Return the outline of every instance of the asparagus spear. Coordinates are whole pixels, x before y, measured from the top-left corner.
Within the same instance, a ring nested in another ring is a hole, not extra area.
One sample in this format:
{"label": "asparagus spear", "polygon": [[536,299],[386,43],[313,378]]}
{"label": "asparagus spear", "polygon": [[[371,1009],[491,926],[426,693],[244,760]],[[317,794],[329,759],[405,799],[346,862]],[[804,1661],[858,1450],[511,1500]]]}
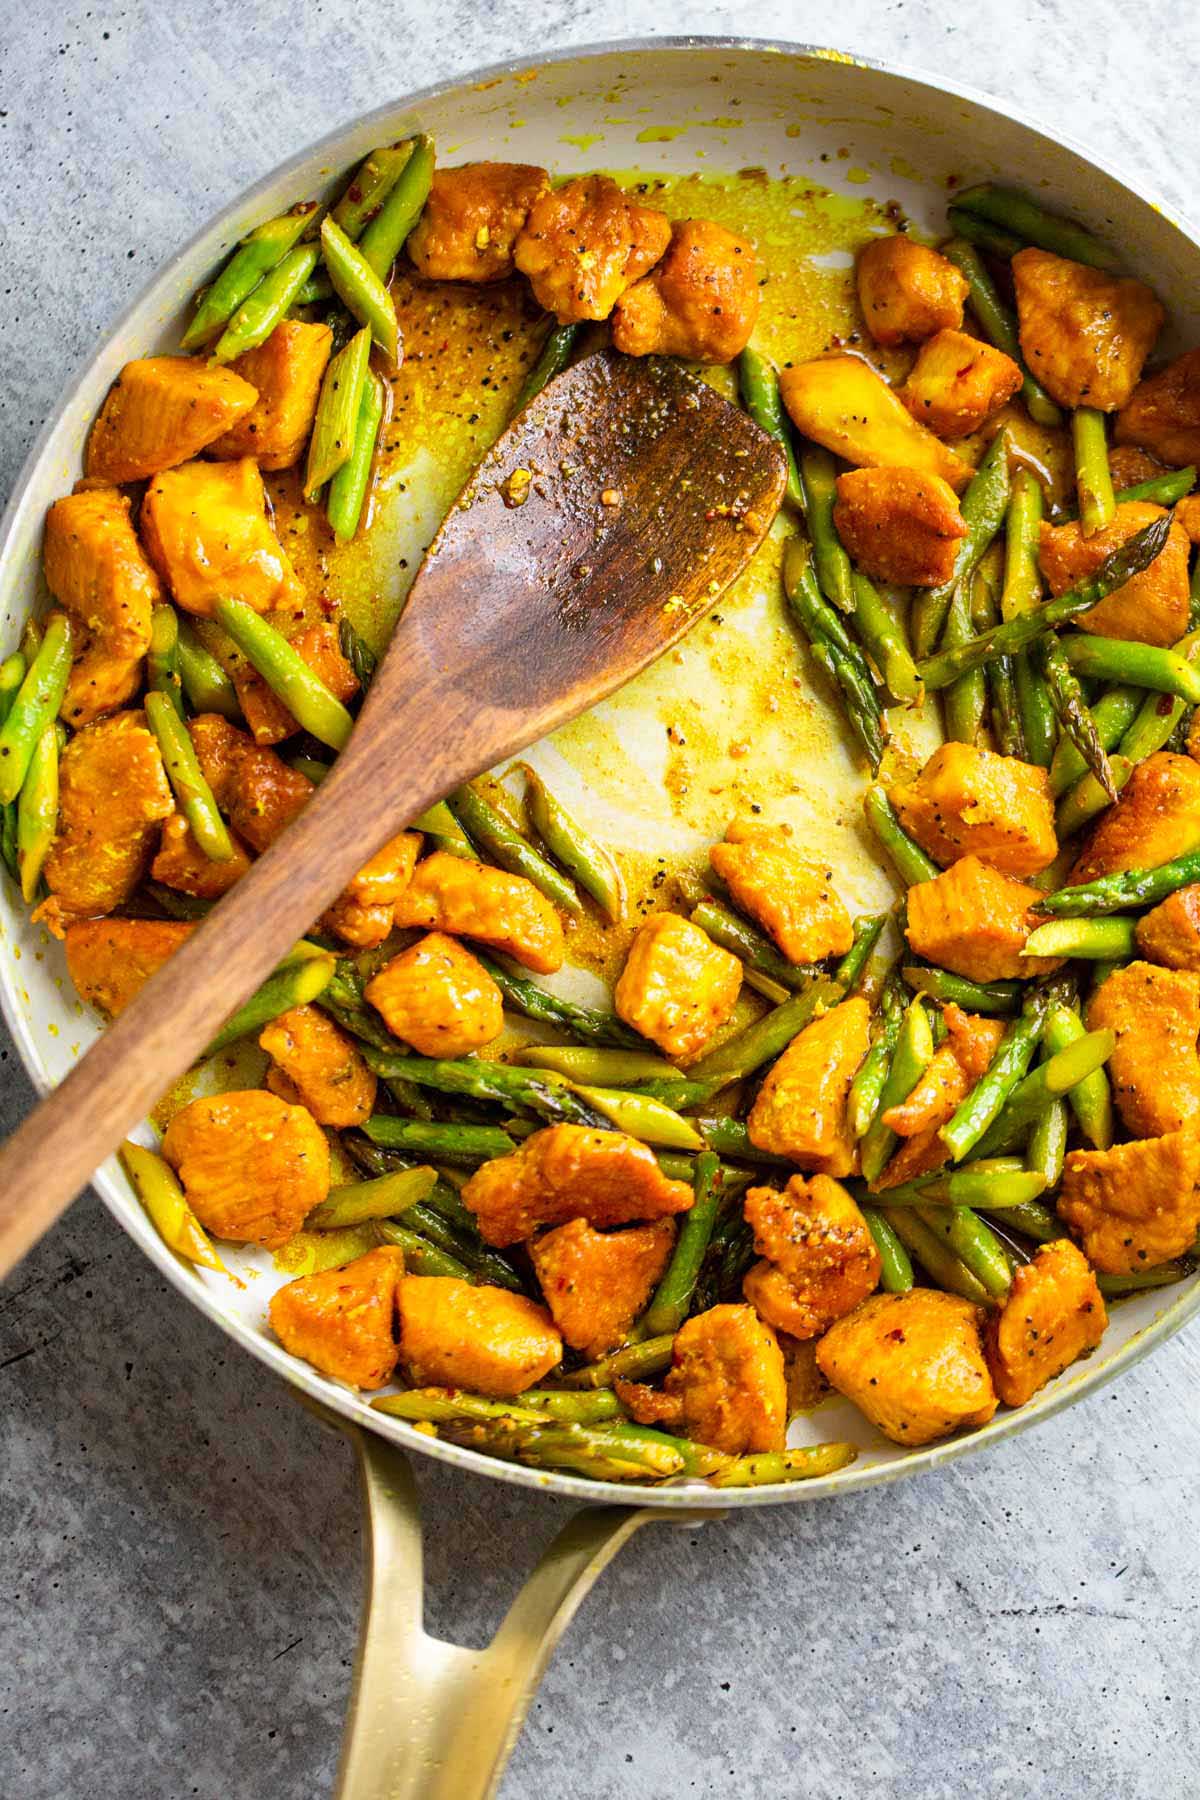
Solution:
{"label": "asparagus spear", "polygon": [[[1085,1139],[1097,1149],[1109,1149],[1113,1140],[1113,1108],[1107,1075],[1102,1065],[1072,1085],[1067,1096]],[[1049,1006],[1043,1038],[1043,1055],[1054,1057],[1067,1052],[1088,1035],[1076,1007],[1064,1001],[1055,1001]]]}
{"label": "asparagus spear", "polygon": [[896,1134],[883,1121],[883,1116],[889,1109],[905,1100],[915,1087],[934,1054],[934,1044],[928,1015],[922,999],[918,996],[907,1005],[898,1031],[896,1044],[882,1088],[877,1113],[861,1142],[861,1166],[864,1178],[872,1184],[881,1173],[897,1142]]}
{"label": "asparagus spear", "polygon": [[292,714],[300,726],[336,752],[344,748],[354,727],[351,715],[281,633],[243,601],[224,595],[214,605],[214,617]]}
{"label": "asparagus spear", "polygon": [[1122,265],[1117,255],[1076,222],[1049,211],[1022,191],[990,183],[982,183],[955,194],[955,207],[997,226],[1014,237],[1068,259],[1110,272],[1117,272]]}
{"label": "asparagus spear", "polygon": [[539,355],[526,377],[518,393],[513,409],[514,416],[539,394],[552,378],[565,368],[570,360],[579,328],[578,324],[553,325],[545,337]]}
{"label": "asparagus spear", "polygon": [[434,146],[431,138],[423,133],[412,138],[410,153],[404,166],[376,214],[366,226],[358,242],[365,261],[381,280],[386,280],[390,270],[423,208],[431,186],[434,166]]}
{"label": "asparagus spear", "polygon": [[822,446],[806,442],[800,451],[799,468],[807,531],[811,542],[817,587],[826,600],[841,613],[851,613],[854,609],[852,570],[850,559],[838,536],[833,520],[837,471],[833,455]]}
{"label": "asparagus spear", "polygon": [[610,1049],[551,1045],[531,1045],[518,1048],[511,1054],[516,1063],[557,1072],[572,1081],[610,1088],[618,1088],[642,1083],[678,1079],[676,1068],[661,1056],[641,1052]]}
{"label": "asparagus spear", "polygon": [[957,1293],[979,1305],[988,1305],[990,1296],[987,1289],[973,1272],[967,1268],[939,1234],[932,1230],[913,1209],[899,1208],[885,1216],[907,1251],[919,1261],[934,1284],[949,1292]]}
{"label": "asparagus spear", "polygon": [[516,1148],[513,1136],[496,1127],[398,1118],[380,1114],[366,1121],[362,1128],[371,1141],[385,1148],[397,1149],[439,1163],[474,1165],[511,1153]]}
{"label": "asparagus spear", "polygon": [[1021,239],[961,208],[952,205],[947,208],[947,222],[956,236],[1002,260],[1008,260],[1025,247]]}
{"label": "asparagus spear", "polygon": [[232,681],[219,662],[201,642],[188,620],[176,614],[176,656],[183,689],[192,711],[196,713],[217,713],[235,723],[242,723],[240,704]]}
{"label": "asparagus spear", "polygon": [[500,987],[506,1004],[535,1021],[556,1027],[581,1042],[645,1052],[647,1041],[614,1015],[566,1001],[511,971],[475,946],[472,953]]}
{"label": "asparagus spear", "polygon": [[879,1110],[882,1093],[904,1015],[904,999],[899,980],[888,982],[883,995],[879,1021],[872,1043],[852,1082],[847,1103],[847,1120],[855,1140],[863,1138]]}
{"label": "asparagus spear", "polygon": [[375,1221],[374,1229],[381,1242],[400,1248],[404,1253],[406,1272],[410,1274],[457,1279],[471,1283],[474,1278],[466,1263],[407,1226],[400,1225],[391,1220]]}
{"label": "asparagus spear", "polygon": [[1191,492],[1196,483],[1197,469],[1194,464],[1182,468],[1168,471],[1118,491],[1114,497],[1117,505],[1133,502],[1142,502],[1171,507]]}
{"label": "asparagus spear", "polygon": [[160,692],[147,692],[144,701],[146,719],[157,742],[169,782],[200,850],[210,861],[223,862],[233,859],[233,845],[211,789],[201,767],[189,732],[168,696]]}
{"label": "asparagus spear", "polygon": [[163,1159],[139,1144],[127,1140],[120,1146],[120,1160],[140,1201],[160,1236],[170,1249],[191,1263],[221,1272],[227,1272],[209,1238],[193,1212],[173,1171]]}
{"label": "asparagus spear", "polygon": [[1022,957],[1064,956],[1104,962],[1128,961],[1134,952],[1136,919],[1132,917],[1111,916],[1100,918],[1064,918],[1051,920],[1035,929],[1026,940]]}
{"label": "asparagus spear", "polygon": [[[1111,689],[1100,698],[1091,710],[1095,728],[1105,752],[1114,751],[1138,713],[1142,698],[1141,693],[1133,686],[1121,685]],[[1087,770],[1086,758],[1071,740],[1064,737],[1057,746],[1050,768],[1051,793],[1057,798],[1074,786]]]}
{"label": "asparagus spear", "polygon": [[167,696],[182,721],[185,717],[182,683],[179,671],[178,646],[178,617],[173,606],[158,603],[152,607],[150,641],[146,656],[146,677],[148,689]]}
{"label": "asparagus spear", "polygon": [[[1041,1176],[1048,1192],[1056,1187],[1062,1177],[1069,1130],[1069,1117],[1066,1103],[1061,1099],[1054,1099],[1047,1106],[1031,1132],[1026,1150],[1026,1162],[1031,1171]],[[1029,1208],[1012,1209],[1006,1216],[1006,1222],[1029,1235]],[[1052,1237],[1061,1235],[1061,1226],[1056,1223],[1051,1232]],[[1031,1207],[1041,1206],[1041,1201],[1030,1202]]]}
{"label": "asparagus spear", "polygon": [[887,735],[877,694],[863,651],[850,637],[842,620],[819,593],[808,542],[795,535],[785,547],[783,570],[785,596],[795,618],[807,636],[815,657],[843,694],[847,718],[874,769],[879,767]]}
{"label": "asparagus spear", "polygon": [[692,910],[691,920],[717,943],[737,956],[750,968],[767,976],[787,990],[799,991],[820,972],[816,965],[795,965],[784,958],[768,938],[719,901],[706,898]]}
{"label": "asparagus spear", "polygon": [[904,1293],[910,1291],[914,1282],[912,1263],[904,1244],[885,1215],[874,1206],[860,1204],[860,1209],[874,1240],[880,1259],[880,1284],[885,1292]]}
{"label": "asparagus spear", "polygon": [[967,1206],[953,1206],[947,1209],[917,1208],[919,1219],[933,1234],[942,1238],[949,1249],[978,1281],[990,1298],[1001,1301],[1007,1294],[1012,1282],[1012,1268],[1003,1246],[989,1226]]}
{"label": "asparagus spear", "polygon": [[333,976],[334,957],[305,942],[297,948],[299,952],[273,972],[247,1000],[233,1013],[207,1047],[205,1057],[211,1057],[226,1049],[240,1038],[256,1034],[264,1025],[295,1007],[307,1004],[317,999]]}
{"label": "asparagus spear", "polygon": [[34,752],[46,728],[55,721],[65,692],[71,665],[71,623],[65,612],[55,612],[50,620],[0,728],[0,803],[7,804],[16,800],[26,777]]}
{"label": "asparagus spear", "polygon": [[305,1219],[305,1230],[330,1230],[347,1228],[374,1220],[400,1217],[413,1206],[425,1200],[437,1185],[437,1171],[427,1164],[388,1173],[367,1181],[348,1184],[334,1189]]}
{"label": "asparagus spear", "polygon": [[942,1003],[954,1003],[971,1012],[993,1015],[1011,1014],[1017,1010],[1021,994],[1020,983],[1013,981],[1000,981],[982,984],[937,968],[906,964],[902,969],[903,978],[910,988]]}
{"label": "asparagus spear", "polygon": [[629,1344],[594,1363],[561,1376],[562,1387],[571,1389],[612,1387],[616,1380],[640,1381],[662,1372],[671,1366],[675,1334],[668,1332]]}
{"label": "asparagus spear", "polygon": [[1001,1212],[1024,1204],[1040,1195],[1046,1186],[1043,1177],[1024,1168],[1017,1158],[995,1156],[949,1172],[941,1171],[898,1185],[872,1197],[873,1204],[887,1208],[914,1206],[925,1208],[971,1206]]}
{"label": "asparagus spear", "polygon": [[779,1055],[821,1008],[836,1004],[844,995],[839,983],[822,979],[814,982],[802,993],[798,993],[693,1065],[689,1073],[693,1080],[708,1084],[711,1093],[746,1077]]}
{"label": "asparagus spear", "polygon": [[835,1473],[857,1459],[858,1449],[849,1443],[831,1442],[782,1451],[753,1453],[733,1458],[732,1465],[710,1476],[710,1486],[719,1489],[772,1485],[798,1480],[814,1479]]}
{"label": "asparagus spear", "polygon": [[920,591],[914,604],[912,622],[913,648],[918,656],[928,657],[944,631],[956,590],[965,589],[980,560],[1004,523],[1011,491],[1008,457],[1009,447],[1007,432],[1002,430],[994,437],[962,497],[961,508],[968,534],[961,539],[950,580]]}
{"label": "asparagus spear", "polygon": [[923,689],[903,630],[869,579],[855,570],[851,578],[854,600],[854,619],[866,649],[874,661],[886,687],[897,700],[919,705],[923,695]]}
{"label": "asparagus spear", "polygon": [[624,890],[620,873],[608,852],[562,804],[550,791],[535,770],[527,764],[521,764],[526,786],[526,801],[534,828],[551,854],[584,890],[594,899],[609,923],[615,923],[621,919],[624,902]]}
{"label": "asparagus spear", "polygon": [[288,252],[257,284],[232,316],[218,340],[212,354],[217,363],[226,364],[264,343],[294,304],[298,293],[315,270],[319,253],[315,244],[300,244]]}
{"label": "asparagus spear", "polygon": [[412,148],[410,141],[373,149],[358,167],[332,212],[332,217],[347,237],[356,242],[369,222],[376,216],[409,161]]}
{"label": "asparagus spear", "polygon": [[955,1162],[960,1162],[979,1141],[997,1116],[1018,1082],[1026,1074],[1043,1030],[1050,998],[1044,988],[1036,988],[1026,998],[1020,1016],[1007,1027],[998,1049],[983,1077],[962,1102],[951,1119],[941,1127],[939,1135]]}
{"label": "asparagus spear", "polygon": [[572,884],[528,843],[474,787],[467,783],[448,798],[447,804],[454,817],[473,842],[497,865],[532,882],[554,905],[575,917],[583,916],[583,907]]}
{"label": "asparagus spear", "polygon": [[43,866],[54,839],[58,820],[59,778],[59,754],[65,740],[65,729],[57,721],[45,727],[36,745],[16,806],[16,852],[22,898],[31,904],[36,896]]}
{"label": "asparagus spear", "polygon": [[563,1083],[538,1072],[502,1063],[466,1058],[457,1061],[383,1052],[367,1047],[363,1053],[369,1066],[381,1077],[402,1080],[438,1091],[526,1109],[547,1120],[607,1128],[608,1120]]}
{"label": "asparagus spear", "polygon": [[[976,1147],[980,1159],[995,1157],[1015,1148],[1037,1122],[1051,1100],[1070,1095],[1075,1088],[1103,1070],[1115,1044],[1115,1035],[1110,1031],[1085,1032],[1080,1025],[1080,1033],[1066,1041],[1017,1084],[1000,1114]],[[1052,1007],[1047,1014],[1047,1028],[1052,1013],[1064,1013],[1074,1021],[1076,1016],[1063,1007]],[[1000,1203],[990,1200],[985,1203],[993,1210]]]}
{"label": "asparagus spear", "polygon": [[1070,661],[1055,634],[1050,632],[1041,643],[1041,665],[1048,692],[1064,737],[1071,742],[1110,800],[1115,800],[1117,791],[1105,746]]}
{"label": "asparagus spear", "polygon": [[373,340],[380,348],[389,366],[397,365],[399,350],[399,329],[394,304],[385,283],[375,272],[363,253],[340,227],[331,215],[322,220],[320,231],[321,253],[336,294],[357,322],[370,330]]}
{"label": "asparagus spear", "polygon": [[867,820],[907,886],[912,886],[935,878],[940,872],[938,866],[903,830],[884,789],[879,786],[871,786],[864,797],[864,810]]}
{"label": "asparagus spear", "polygon": [[[351,454],[330,479],[326,504],[327,518],[338,542],[349,542],[356,534],[370,486],[375,453],[386,404],[386,390],[380,378],[368,370],[364,383]],[[339,625],[339,638],[350,623],[343,618]]]}
{"label": "asparagus spear", "polygon": [[331,359],[325,371],[309,443],[303,490],[305,499],[313,501],[322,487],[349,459],[353,450],[369,362],[372,333],[364,326]]}
{"label": "asparagus spear", "polygon": [[213,340],[260,283],[296,246],[315,221],[318,208],[314,201],[299,203],[288,213],[257,226],[247,235],[203,294],[181,341],[184,350],[194,350]]}
{"label": "asparagus spear", "polygon": [[787,462],[787,479],[784,496],[786,504],[795,511],[803,513],[805,509],[805,494],[793,447],[791,431],[780,398],[777,372],[770,362],[749,344],[738,358],[738,380],[743,407],[758,426],[782,446]]}
{"label": "asparagus spear", "polygon": [[1054,894],[1044,896],[1036,905],[1036,911],[1063,918],[1095,918],[1116,912],[1125,907],[1151,907],[1176,890],[1200,879],[1200,850],[1194,850],[1182,856],[1150,869],[1132,869],[1106,876],[1090,883],[1064,888]]}
{"label": "asparagus spear", "polygon": [[1200,670],[1176,651],[1138,642],[1079,633],[1075,633],[1063,641],[1062,650],[1072,669],[1088,679],[1127,681],[1138,687],[1178,696],[1190,705],[1200,704]]}
{"label": "asparagus spear", "polygon": [[1072,424],[1076,488],[1082,534],[1087,538],[1110,524],[1115,514],[1115,499],[1108,457],[1107,428],[1104,413],[1092,407],[1077,407],[1073,413]]}
{"label": "asparagus spear", "polygon": [[648,1338],[674,1334],[688,1316],[698,1276],[722,1200],[718,1157],[711,1151],[704,1151],[696,1160],[693,1184],[694,1200],[692,1206],[684,1215],[670,1263],[641,1321],[642,1328]]}
{"label": "asparagus spear", "polygon": [[882,982],[891,965],[891,959],[873,955],[888,919],[887,913],[861,915],[854,920],[852,928],[852,945],[835,969],[833,979],[843,987],[847,994],[865,991],[873,993]]}

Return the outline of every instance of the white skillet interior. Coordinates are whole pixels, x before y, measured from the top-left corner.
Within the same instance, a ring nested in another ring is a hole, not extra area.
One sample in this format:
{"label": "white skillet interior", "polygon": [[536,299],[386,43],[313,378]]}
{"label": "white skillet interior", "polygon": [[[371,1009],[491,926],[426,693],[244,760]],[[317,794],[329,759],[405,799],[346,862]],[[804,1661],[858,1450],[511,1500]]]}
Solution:
{"label": "white skillet interior", "polygon": [[[491,157],[542,163],[559,175],[596,168],[728,172],[752,166],[805,178],[846,195],[898,201],[919,225],[941,229],[948,180],[1001,179],[1035,190],[1121,246],[1130,267],[1155,287],[1170,311],[1170,350],[1199,341],[1200,250],[1186,232],[1092,161],[974,97],[828,53],[699,40],[572,52],[542,65],[497,69],[373,114],[288,163],[200,232],[126,313],[45,428],[23,472],[3,530],[0,564],[6,607],[0,631],[0,655],[14,648],[26,612],[44,599],[39,564],[43,512],[78,477],[83,437],[113,377],[129,357],[176,347],[185,301],[246,228],[297,200],[325,190],[370,148],[419,128],[433,132],[445,162]],[[266,1299],[281,1278],[259,1252],[231,1258],[245,1285],[184,1266],[164,1247],[111,1160],[95,1181],[112,1213],[182,1293],[279,1374],[344,1413],[415,1449],[528,1486],[599,1500],[627,1499],[660,1506],[695,1505],[696,1487],[621,1488],[514,1467],[419,1436],[284,1352],[264,1327]],[[861,1446],[858,1462],[839,1475],[808,1484],[721,1494],[721,1506],[808,1499],[898,1477],[994,1442],[1093,1389],[1178,1328],[1200,1305],[1200,1276],[1185,1286],[1148,1294],[1117,1307],[1100,1351],[1062,1377],[1019,1413],[1003,1413],[983,1430],[915,1453],[887,1445],[849,1404],[834,1400],[792,1426],[793,1443],[845,1437]],[[34,926],[7,883],[0,885],[0,998],[21,1055],[39,1089],[54,1085],[95,1038],[98,1024],[74,996],[59,945]],[[831,730],[797,774],[793,814],[835,861],[852,911],[887,901],[890,887],[851,820],[863,777]],[[652,772],[662,730],[653,701],[663,673],[653,671],[606,705],[603,725],[635,765]],[[601,821],[625,843],[665,830],[661,814],[638,820],[636,802]],[[418,549],[436,521],[423,517],[418,494],[411,515],[389,528],[388,538]],[[569,791],[578,770],[550,743],[532,754]],[[712,685],[712,671],[689,649],[671,679]],[[744,629],[771,600],[752,586],[738,620]]]}

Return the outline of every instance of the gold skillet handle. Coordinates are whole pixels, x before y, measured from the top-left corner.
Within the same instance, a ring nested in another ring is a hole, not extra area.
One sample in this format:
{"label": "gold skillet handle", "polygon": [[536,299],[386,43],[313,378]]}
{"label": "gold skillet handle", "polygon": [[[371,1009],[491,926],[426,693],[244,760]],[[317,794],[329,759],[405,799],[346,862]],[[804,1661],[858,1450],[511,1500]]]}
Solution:
{"label": "gold skillet handle", "polygon": [[366,1599],[335,1800],[489,1800],[495,1793],[544,1670],[564,1630],[600,1573],[639,1527],[651,1521],[693,1525],[723,1516],[716,1507],[666,1511],[615,1505],[590,1507],[575,1514],[557,1535],[518,1594],[489,1646],[474,1651],[431,1637],[423,1628],[423,1546],[418,1497],[407,1459],[398,1447],[306,1399],[305,1404],[350,1440],[359,1458],[365,1513]]}

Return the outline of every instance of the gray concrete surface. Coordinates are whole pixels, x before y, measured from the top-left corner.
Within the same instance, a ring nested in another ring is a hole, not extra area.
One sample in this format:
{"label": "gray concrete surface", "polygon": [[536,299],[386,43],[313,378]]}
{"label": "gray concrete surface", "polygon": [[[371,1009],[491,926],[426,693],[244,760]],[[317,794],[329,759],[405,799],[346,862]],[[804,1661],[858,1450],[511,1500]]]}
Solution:
{"label": "gray concrete surface", "polygon": [[[676,1796],[958,1797],[1185,1796],[1200,1792],[1196,1711],[1200,1332],[1193,1329],[1111,1390],[1032,1435],[921,1481],[839,1504],[768,1512],[693,1534],[655,1530],[635,1541],[587,1604],[554,1660],[504,1785],[505,1800],[672,1800]],[[357,1505],[348,1453],[321,1433],[267,1375],[181,1304],[88,1197],[0,1294],[0,1797],[4,1800],[303,1800],[329,1791],[352,1654],[359,1583]],[[411,86],[526,49],[667,29],[806,37],[905,61],[985,86],[1122,161],[1186,212],[1199,171],[1193,128],[1200,39],[1196,11],[1157,0],[979,0],[970,8],[847,0],[833,12],[790,5],[660,7],[556,0],[322,3],[0,0],[0,490],[5,492],[58,389],[123,302],[201,217],[302,143]],[[434,1629],[481,1642],[561,1511],[497,1485],[424,1470]],[[0,1048],[0,1125],[11,1126],[31,1098],[11,1049]]]}

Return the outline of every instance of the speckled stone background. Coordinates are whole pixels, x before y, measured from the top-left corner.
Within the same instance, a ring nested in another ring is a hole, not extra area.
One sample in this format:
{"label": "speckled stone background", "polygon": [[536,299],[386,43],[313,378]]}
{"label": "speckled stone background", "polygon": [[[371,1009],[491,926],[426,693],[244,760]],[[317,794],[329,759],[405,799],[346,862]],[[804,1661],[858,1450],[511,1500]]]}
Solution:
{"label": "speckled stone background", "polygon": [[[1195,1327],[1111,1389],[1018,1441],[929,1477],[841,1503],[749,1514],[698,1534],[654,1528],[635,1540],[587,1603],[552,1664],[502,1789],[507,1800],[666,1800],[675,1796],[955,1797],[1188,1796],[1200,1793],[1200,1730],[1193,1698],[1199,1652],[1200,1332]],[[0,1294],[0,1800],[306,1800],[329,1791],[353,1648],[359,1592],[357,1502],[349,1457],[265,1373],[180,1302],[89,1196]],[[407,0],[152,0],[119,4],[0,0],[0,490],[7,492],[42,418],[108,321],[199,220],[300,145],[408,88],[513,54],[664,29],[813,39],[972,81],[1104,151],[1186,214],[1200,170],[1195,134],[1200,12],[1165,0],[978,0],[970,7],[905,0],[662,8],[591,0],[452,0],[422,8]],[[481,1643],[564,1512],[554,1503],[426,1467],[420,1473],[430,1535],[431,1627]],[[13,1053],[0,1047],[0,1126],[11,1127],[31,1098]]]}

